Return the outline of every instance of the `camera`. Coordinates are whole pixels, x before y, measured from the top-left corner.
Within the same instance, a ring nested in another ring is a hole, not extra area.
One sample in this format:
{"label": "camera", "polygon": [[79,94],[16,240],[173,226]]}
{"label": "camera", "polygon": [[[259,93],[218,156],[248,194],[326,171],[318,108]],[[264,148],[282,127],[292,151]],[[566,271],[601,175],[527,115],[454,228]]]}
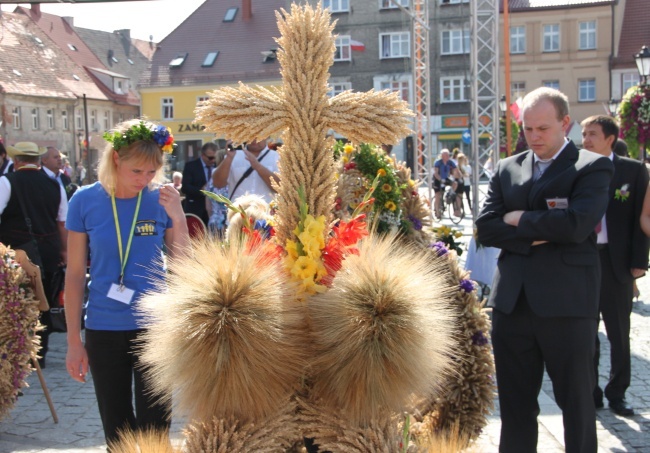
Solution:
{"label": "camera", "polygon": [[234,148],[233,143],[228,143],[227,146],[227,151],[240,150],[242,150],[245,145],[245,143],[239,145],[235,147]]}

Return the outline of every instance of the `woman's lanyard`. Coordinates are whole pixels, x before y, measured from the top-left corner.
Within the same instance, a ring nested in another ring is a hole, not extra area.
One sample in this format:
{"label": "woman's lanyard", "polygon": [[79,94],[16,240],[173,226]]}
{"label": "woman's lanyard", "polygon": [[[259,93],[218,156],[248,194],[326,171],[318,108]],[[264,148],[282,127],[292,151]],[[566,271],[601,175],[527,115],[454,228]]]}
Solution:
{"label": "woman's lanyard", "polygon": [[124,290],[124,276],[126,264],[128,259],[133,237],[141,202],[142,191],[139,192],[135,211],[129,236],[125,254],[123,251],[122,241],[120,227],[116,205],[114,191],[112,191],[111,196],[112,206],[117,235],[118,247],[120,256],[121,266],[120,279],[119,277],[120,290]]}

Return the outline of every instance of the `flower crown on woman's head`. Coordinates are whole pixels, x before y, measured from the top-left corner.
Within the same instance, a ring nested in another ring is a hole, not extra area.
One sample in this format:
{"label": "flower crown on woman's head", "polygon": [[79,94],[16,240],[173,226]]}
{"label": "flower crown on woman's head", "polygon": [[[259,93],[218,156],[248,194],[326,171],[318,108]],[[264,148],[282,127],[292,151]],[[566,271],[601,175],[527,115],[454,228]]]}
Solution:
{"label": "flower crown on woman's head", "polygon": [[111,143],[114,150],[117,151],[123,147],[128,146],[137,141],[154,141],[161,149],[164,153],[172,153],[175,146],[174,139],[170,129],[164,126],[152,124],[151,126],[147,126],[143,120],[132,126],[124,132],[116,131],[103,133],[104,140]]}

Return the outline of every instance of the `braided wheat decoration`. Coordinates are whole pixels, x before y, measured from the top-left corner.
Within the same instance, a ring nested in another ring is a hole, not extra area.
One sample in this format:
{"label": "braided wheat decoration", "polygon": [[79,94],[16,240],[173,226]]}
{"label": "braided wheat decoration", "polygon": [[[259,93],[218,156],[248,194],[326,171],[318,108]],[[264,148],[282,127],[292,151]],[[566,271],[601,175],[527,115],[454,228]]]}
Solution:
{"label": "braided wheat decoration", "polygon": [[209,100],[196,109],[196,120],[212,132],[224,135],[240,142],[283,134],[284,145],[280,150],[280,183],[276,188],[278,195],[277,236],[280,244],[294,238],[293,231],[297,224],[299,203],[298,188],[304,186],[309,213],[316,217],[323,215],[330,220],[335,191],[334,163],[330,149],[332,144],[325,136],[331,128],[355,142],[394,143],[408,133],[411,113],[406,104],[389,91],[360,93],[344,92],[328,100],[327,93],[328,70],[333,63],[335,47],[330,14],[319,6],[314,10],[310,6],[300,7],[294,4],[289,15],[284,9],[276,13],[281,37],[277,39],[280,48],[278,54],[283,82],[282,88],[272,90],[261,87],[252,88],[244,85],[216,90],[209,94]]}

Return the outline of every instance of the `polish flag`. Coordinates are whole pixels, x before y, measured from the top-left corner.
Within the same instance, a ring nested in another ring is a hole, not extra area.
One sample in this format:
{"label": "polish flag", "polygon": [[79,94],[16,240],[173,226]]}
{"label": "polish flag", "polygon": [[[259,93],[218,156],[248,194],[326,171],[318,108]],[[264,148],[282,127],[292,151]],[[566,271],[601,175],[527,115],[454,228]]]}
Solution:
{"label": "polish flag", "polygon": [[350,45],[352,50],[355,51],[364,51],[365,49],[365,45],[361,42],[354,40],[350,40]]}

